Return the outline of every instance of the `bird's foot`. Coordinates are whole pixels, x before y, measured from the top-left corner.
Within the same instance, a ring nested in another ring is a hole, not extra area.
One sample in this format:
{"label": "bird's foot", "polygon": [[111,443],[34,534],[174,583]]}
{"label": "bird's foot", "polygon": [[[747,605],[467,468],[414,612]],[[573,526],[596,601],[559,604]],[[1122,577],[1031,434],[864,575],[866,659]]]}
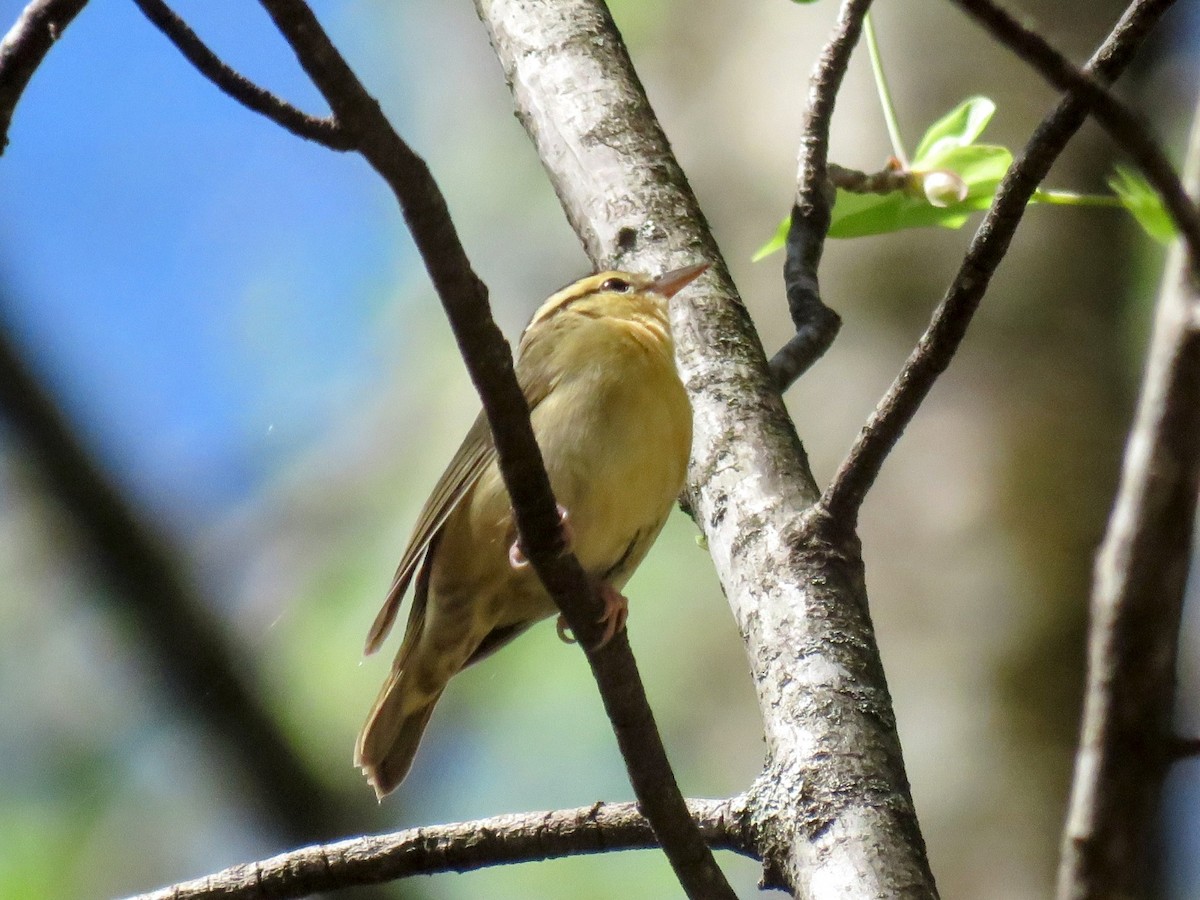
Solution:
{"label": "bird's foot", "polygon": [[606,582],[601,582],[598,591],[600,598],[604,605],[604,612],[597,621],[605,625],[605,631],[595,649],[602,647],[606,644],[618,633],[625,628],[629,614],[629,606],[628,599],[618,590]]}
{"label": "bird's foot", "polygon": [[[559,519],[560,536],[564,554],[570,551],[573,544],[573,531],[570,525],[568,512],[560,503],[557,507]],[[521,540],[519,536],[509,545],[508,556],[510,566],[514,569],[522,569],[530,564],[521,545]]]}
{"label": "bird's foot", "polygon": [[[606,582],[600,582],[597,591],[605,609],[597,621],[605,625],[605,630],[594,649],[598,650],[604,646],[618,633],[625,628],[629,614],[628,599],[616,589]],[[559,638],[566,643],[575,643],[576,641],[564,616],[560,615],[557,620],[556,627]]]}

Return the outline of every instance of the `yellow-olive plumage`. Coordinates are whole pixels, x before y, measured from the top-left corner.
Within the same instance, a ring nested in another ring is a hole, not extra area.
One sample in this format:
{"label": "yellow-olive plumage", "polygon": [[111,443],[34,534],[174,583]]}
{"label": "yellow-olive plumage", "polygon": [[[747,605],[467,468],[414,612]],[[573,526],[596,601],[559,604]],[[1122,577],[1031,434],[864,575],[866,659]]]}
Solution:
{"label": "yellow-olive plumage", "polygon": [[[657,278],[612,271],[589,276],[556,293],[538,311],[520,339],[515,374],[531,407],[531,420],[557,500],[567,513],[571,550],[608,596],[617,596],[660,532],[683,484],[691,443],[692,415],[686,393],[675,368],[666,301],[707,267],[700,263]],[[371,629],[365,650],[373,653],[387,636],[409,583],[416,580],[407,629],[389,675],[359,736],[354,757],[380,798],[397,787],[408,772],[431,712],[451,677],[558,610],[530,567],[521,565],[509,498],[502,481],[488,424],[481,413],[422,509],[385,603]]]}

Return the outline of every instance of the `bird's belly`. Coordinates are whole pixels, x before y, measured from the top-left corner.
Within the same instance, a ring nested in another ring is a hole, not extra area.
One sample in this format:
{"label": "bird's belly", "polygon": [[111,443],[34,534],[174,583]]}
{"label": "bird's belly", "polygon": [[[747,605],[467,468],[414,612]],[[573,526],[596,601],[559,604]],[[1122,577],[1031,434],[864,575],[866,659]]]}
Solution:
{"label": "bird's belly", "polygon": [[[625,378],[615,385],[582,385],[576,391],[558,389],[563,404],[535,417],[535,430],[547,460],[547,467],[558,502],[569,512],[574,551],[585,569],[594,576],[608,576],[619,590],[657,535],[683,485],[691,444],[691,412],[682,386],[671,369],[669,377]],[[609,571],[621,562],[620,571]]]}
{"label": "bird's belly", "polygon": [[[567,510],[573,551],[586,571],[594,577],[604,577],[620,590],[662,527],[682,487],[691,445],[691,411],[682,385],[672,370],[651,372],[649,377],[561,384],[533,410],[532,423],[558,503]],[[438,557],[454,558],[455,563],[435,566],[432,588],[437,595],[475,596],[474,612],[496,627],[545,618],[557,609],[531,568],[512,569],[507,549],[516,536],[507,493],[494,462],[483,474],[463,506],[447,520]],[[445,553],[449,546],[461,548],[460,553]]]}

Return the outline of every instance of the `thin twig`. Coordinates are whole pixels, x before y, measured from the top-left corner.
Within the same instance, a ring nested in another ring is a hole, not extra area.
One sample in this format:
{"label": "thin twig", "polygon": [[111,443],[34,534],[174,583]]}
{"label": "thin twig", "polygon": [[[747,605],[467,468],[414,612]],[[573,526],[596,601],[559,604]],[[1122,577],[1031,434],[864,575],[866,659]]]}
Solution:
{"label": "thin twig", "polygon": [[344,151],[351,148],[352,142],[334,119],[311,116],[253,82],[221,60],[163,0],[133,0],[146,17],[171,41],[185,58],[205,77],[226,94],[251,110],[261,114],[297,136],[311,140],[333,150]]}
{"label": "thin twig", "polygon": [[1168,157],[1151,135],[1142,118],[1130,110],[1088,71],[1079,69],[1036,32],[1022,24],[1013,16],[990,0],[950,0],[982,24],[990,33],[1038,71],[1051,84],[1086,100],[1091,108],[1091,114],[1121,148],[1137,162],[1149,182],[1159,195],[1189,249],[1190,268],[1200,272],[1200,212],[1189,197]]}
{"label": "thin twig", "polygon": [[[1090,108],[1090,97],[1070,92],[1040,125],[1003,178],[992,205],[976,233],[963,262],[933,316],[930,324],[858,437],[820,501],[836,518],[850,524],[856,520],[859,508],[891,450],[942,373],[953,358],[998,265],[1002,262],[1029,200],[1050,167],[1083,122]],[[1133,2],[1086,67],[1097,77],[1109,82],[1123,71],[1144,39],[1174,0],[1139,0]]]}
{"label": "thin twig", "polygon": [[64,30],[86,4],[88,0],[35,0],[26,6],[15,23],[0,41],[0,155],[8,145],[8,133],[15,107],[34,73]]}
{"label": "thin twig", "polygon": [[784,281],[789,310],[796,332],[770,360],[771,374],[780,391],[785,390],[828,349],[840,329],[841,318],[821,301],[818,271],[835,195],[826,173],[830,128],[836,98],[853,50],[859,38],[871,0],[843,0],[834,30],[819,56],[809,82],[808,107],[800,148],[796,195],[785,246]]}
{"label": "thin twig", "polygon": [[[1200,290],[1183,247],[1177,241],[1168,259],[1138,408],[1126,448],[1120,486],[1096,563],[1090,606],[1088,673],[1083,723],[1067,822],[1063,835],[1057,897],[1064,900],[1109,896],[1142,896],[1150,879],[1149,854],[1164,776],[1184,743],[1171,735],[1176,669],[1183,602],[1187,583],[1200,474]],[[1188,181],[1194,191],[1200,188],[1200,107],[1197,103],[1190,144]]]}
{"label": "thin twig", "polygon": [[863,19],[869,11],[871,0],[844,0],[833,32],[819,55],[809,82],[808,106],[800,149],[795,206],[800,209],[800,218],[822,228],[814,228],[823,237],[828,225],[828,189],[826,172],[831,122],[837,96],[853,50],[861,34]]}
{"label": "thin twig", "polygon": [[882,60],[875,31],[873,17],[868,14],[862,19],[875,83],[895,159],[899,164],[898,168],[907,170],[910,166],[909,157],[900,132],[898,116]]}
{"label": "thin twig", "polygon": [[876,172],[869,173],[844,167],[833,163],[828,163],[827,167],[829,180],[835,187],[852,193],[884,195],[911,189],[913,181],[913,174],[901,166],[889,165]]}
{"label": "thin twig", "polygon": [[[559,518],[544,464],[530,424],[528,406],[514,376],[511,351],[491,315],[484,283],[474,274],[454,228],[443,197],[425,163],[400,138],[329,39],[304,0],[260,0],[359,151],[392,188],[444,308],[491,427],[499,462],[527,557],[585,648],[598,646],[603,627],[599,622],[601,605],[575,555],[562,553]],[[734,893],[693,824],[671,770],[625,632],[598,649],[586,652],[615,732],[636,795],[685,891],[692,897],[735,897]]]}
{"label": "thin twig", "polygon": [[[412,875],[470,871],[495,865],[537,861],[591,853],[658,847],[653,831],[634,803],[610,804],[599,803],[578,809],[503,815],[486,819],[421,828],[303,848],[265,860],[234,866],[203,878],[166,887],[127,900],[245,900],[267,897],[279,899],[303,897],[318,891],[377,884]],[[753,856],[744,821],[744,798],[738,797],[726,801],[690,800],[686,802],[701,834],[714,847]]]}

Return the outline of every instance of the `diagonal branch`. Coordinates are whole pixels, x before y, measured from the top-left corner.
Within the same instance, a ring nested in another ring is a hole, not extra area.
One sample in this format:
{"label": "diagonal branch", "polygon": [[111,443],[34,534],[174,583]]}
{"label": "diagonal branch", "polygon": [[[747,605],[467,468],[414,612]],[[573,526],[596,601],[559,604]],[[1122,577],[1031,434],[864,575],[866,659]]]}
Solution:
{"label": "diagonal branch", "polygon": [[351,148],[352,143],[334,119],[311,116],[253,82],[222,61],[163,0],[132,0],[143,13],[199,72],[230,97],[253,111],[261,114],[297,136],[311,140],[333,150],[343,151]]}
{"label": "diagonal branch", "polygon": [[[247,900],[264,897],[284,900],[351,886],[366,886],[415,875],[469,871],[496,865],[529,862],[586,854],[658,847],[653,831],[634,803],[598,804],[578,809],[503,815],[481,820],[412,829],[386,835],[363,837],[331,844],[308,847],[257,862],[235,866],[203,878],[166,887],[127,900]],[[744,797],[721,801],[695,800],[686,801],[701,835],[713,847],[753,856],[752,844],[744,826]]]}
{"label": "diagonal branch", "polygon": [[65,29],[86,4],[88,0],[35,0],[26,6],[16,22],[0,42],[0,155],[8,145],[8,133],[15,107],[33,75],[51,48]]}
{"label": "diagonal branch", "polygon": [[834,31],[820,54],[809,83],[809,96],[805,127],[801,143],[797,190],[785,246],[786,253],[784,276],[789,309],[796,333],[770,360],[770,369],[780,390],[785,390],[824,353],[839,331],[841,322],[837,314],[822,302],[819,289],[818,269],[830,220],[835,193],[828,175],[828,153],[830,129],[835,101],[872,0],[844,0]]}
{"label": "diagonal branch", "polygon": [[1121,148],[1137,162],[1150,184],[1156,189],[1187,245],[1190,257],[1189,268],[1200,273],[1200,212],[1187,194],[1173,166],[1140,117],[1130,110],[1088,71],[1081,71],[1037,33],[1019,22],[1016,18],[990,0],[950,0],[982,24],[989,32],[1037,70],[1051,84],[1084,99],[1091,106],[1091,114]]}
{"label": "diagonal branch", "polygon": [[[890,452],[939,377],[952,361],[995,271],[1004,257],[1030,197],[1073,135],[1083,123],[1091,107],[1089,95],[1070,92],[1042,122],[1003,178],[993,203],[975,235],[966,256],[928,326],[897,377],[869,419],[822,497],[821,505],[837,519],[849,524],[857,519],[858,510]],[[1104,81],[1112,81],[1127,67],[1137,49],[1174,0],[1135,0],[1087,65],[1087,70]]]}
{"label": "diagonal branch", "polygon": [[[490,313],[485,284],[474,274],[455,231],[443,197],[427,167],[390,126],[379,107],[343,59],[303,0],[260,0],[361,154],[392,188],[446,313],[492,429],[500,466],[528,558],[583,646],[596,647],[601,636],[600,603],[575,555],[561,552],[558,511],[530,423],[528,406],[514,375],[511,352]],[[691,897],[731,897],[735,896],[691,820],[668,762],[626,636],[623,632],[601,649],[586,651],[637,797],[682,885]]]}
{"label": "diagonal branch", "polygon": [[[1165,773],[1185,744],[1171,735],[1181,614],[1193,548],[1193,532],[1200,478],[1200,295],[1194,265],[1177,242],[1168,259],[1135,420],[1127,444],[1120,486],[1096,563],[1092,590],[1087,684],[1084,717],[1068,818],[1063,836],[1057,896],[1062,900],[1103,896],[1141,896],[1150,880],[1147,859]],[[1197,105],[1190,142],[1188,182],[1200,188],[1200,109]]]}

